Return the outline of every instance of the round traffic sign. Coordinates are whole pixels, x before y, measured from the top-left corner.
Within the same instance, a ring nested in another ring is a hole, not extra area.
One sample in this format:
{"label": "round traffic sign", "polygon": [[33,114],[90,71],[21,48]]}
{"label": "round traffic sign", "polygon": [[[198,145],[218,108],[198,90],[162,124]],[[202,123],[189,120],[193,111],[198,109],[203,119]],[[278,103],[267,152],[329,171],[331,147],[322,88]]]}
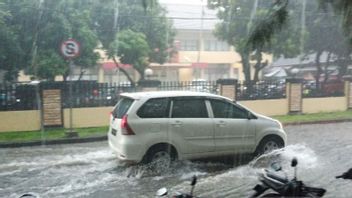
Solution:
{"label": "round traffic sign", "polygon": [[76,41],[73,39],[69,39],[65,41],[61,44],[60,50],[62,54],[65,58],[74,58],[78,56],[79,56],[80,50],[80,44]]}

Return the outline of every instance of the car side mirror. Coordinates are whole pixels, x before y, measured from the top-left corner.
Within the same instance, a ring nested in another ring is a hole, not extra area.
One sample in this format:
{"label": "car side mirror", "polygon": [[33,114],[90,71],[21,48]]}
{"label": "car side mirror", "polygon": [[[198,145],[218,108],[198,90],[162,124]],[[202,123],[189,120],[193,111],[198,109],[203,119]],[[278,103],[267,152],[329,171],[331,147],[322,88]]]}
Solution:
{"label": "car side mirror", "polygon": [[250,120],[252,119],[252,115],[251,112],[248,111],[247,114],[247,119]]}

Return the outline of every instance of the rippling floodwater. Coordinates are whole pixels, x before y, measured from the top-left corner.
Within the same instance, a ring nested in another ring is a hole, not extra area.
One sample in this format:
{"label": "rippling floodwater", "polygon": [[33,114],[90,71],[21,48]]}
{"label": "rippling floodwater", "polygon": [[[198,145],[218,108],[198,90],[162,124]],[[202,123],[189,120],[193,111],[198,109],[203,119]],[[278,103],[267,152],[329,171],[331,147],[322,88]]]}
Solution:
{"label": "rippling floodwater", "polygon": [[[178,191],[188,192],[190,188],[189,184],[193,175],[198,175],[198,182],[194,191],[197,196],[204,197],[246,197],[252,193],[252,189],[257,182],[256,172],[269,164],[272,159],[279,160],[271,155],[262,158],[257,161],[225,162],[218,161],[176,162],[167,174],[157,176],[149,173],[144,166],[124,167],[119,164],[105,142],[50,146],[42,147],[29,147],[14,149],[0,149],[0,197],[17,197],[24,192],[34,192],[44,197],[154,197],[155,192],[162,187],[168,187],[171,192]],[[289,166],[290,161],[294,156],[298,158],[298,178],[313,186],[322,187],[327,189],[326,197],[351,197],[352,189],[352,181],[337,180],[333,177],[352,167],[352,122],[347,123],[316,125],[290,126],[285,128],[288,134],[288,146],[284,151],[280,151],[280,158],[284,169],[291,178],[293,171]]]}

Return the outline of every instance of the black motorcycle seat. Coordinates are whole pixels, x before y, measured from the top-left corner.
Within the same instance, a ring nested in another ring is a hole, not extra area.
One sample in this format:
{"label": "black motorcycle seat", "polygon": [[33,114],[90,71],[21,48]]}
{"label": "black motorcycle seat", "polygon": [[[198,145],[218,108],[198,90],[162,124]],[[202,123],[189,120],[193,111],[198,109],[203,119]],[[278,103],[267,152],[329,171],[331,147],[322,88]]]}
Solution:
{"label": "black motorcycle seat", "polygon": [[272,173],[271,172],[267,172],[267,176],[275,180],[279,181],[283,183],[285,183],[289,182],[288,179]]}

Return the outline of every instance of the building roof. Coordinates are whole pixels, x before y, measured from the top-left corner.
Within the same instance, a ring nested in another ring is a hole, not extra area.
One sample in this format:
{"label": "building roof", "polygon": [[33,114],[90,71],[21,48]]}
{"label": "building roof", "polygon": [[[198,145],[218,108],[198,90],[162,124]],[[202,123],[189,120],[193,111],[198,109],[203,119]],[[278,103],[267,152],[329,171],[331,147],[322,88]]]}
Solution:
{"label": "building roof", "polygon": [[[298,56],[294,58],[287,58],[281,57],[273,61],[274,62],[270,65],[273,67],[289,66],[298,65],[302,65],[313,64],[315,63],[316,53],[312,53],[314,54],[311,54],[304,56],[302,60],[300,56]],[[327,59],[328,54],[327,52],[323,52],[320,58],[320,62],[323,63],[325,63]],[[336,59],[334,58],[336,57],[332,56],[330,61],[334,61]]]}

